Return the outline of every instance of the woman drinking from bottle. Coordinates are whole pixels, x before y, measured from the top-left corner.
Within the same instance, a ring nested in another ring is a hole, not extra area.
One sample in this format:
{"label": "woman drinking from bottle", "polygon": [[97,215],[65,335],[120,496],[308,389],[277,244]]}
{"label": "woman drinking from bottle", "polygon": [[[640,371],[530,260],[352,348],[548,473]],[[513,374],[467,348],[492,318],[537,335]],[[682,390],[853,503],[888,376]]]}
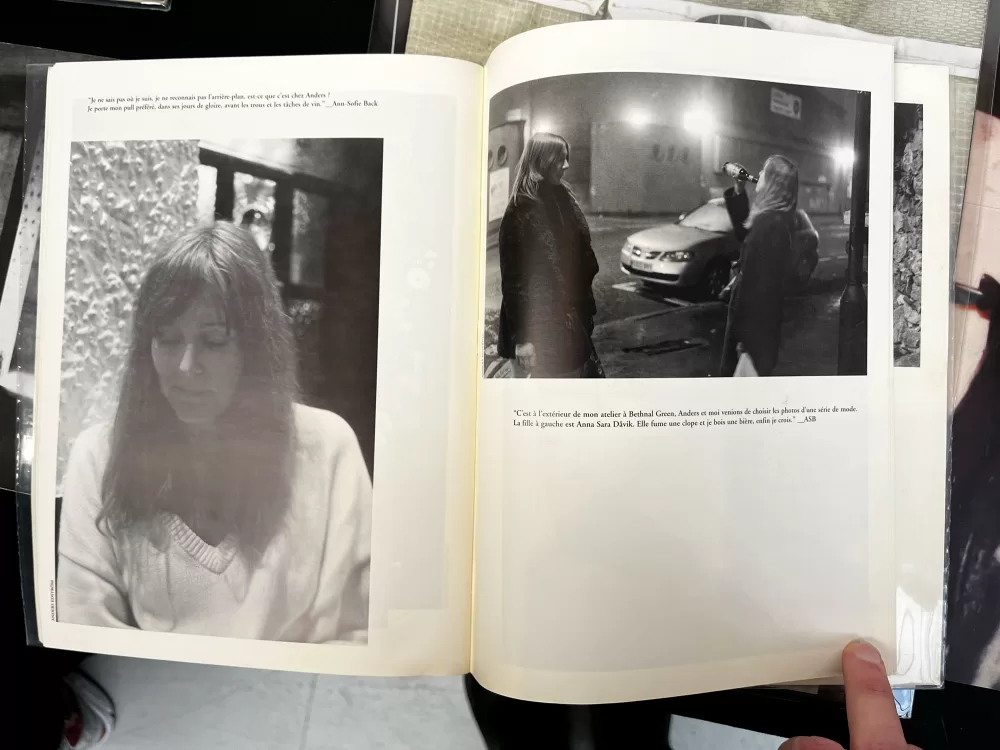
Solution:
{"label": "woman drinking from bottle", "polygon": [[798,169],[791,161],[781,155],[772,155],[766,161],[760,173],[752,207],[744,188],[749,175],[739,165],[728,163],[725,170],[734,178],[735,187],[725,190],[725,201],[737,236],[742,242],[736,281],[730,299],[727,341],[723,352],[723,372],[737,376],[770,376],[777,364],[781,338],[784,298],[791,282],[793,251],[792,235],[795,230],[798,196]]}

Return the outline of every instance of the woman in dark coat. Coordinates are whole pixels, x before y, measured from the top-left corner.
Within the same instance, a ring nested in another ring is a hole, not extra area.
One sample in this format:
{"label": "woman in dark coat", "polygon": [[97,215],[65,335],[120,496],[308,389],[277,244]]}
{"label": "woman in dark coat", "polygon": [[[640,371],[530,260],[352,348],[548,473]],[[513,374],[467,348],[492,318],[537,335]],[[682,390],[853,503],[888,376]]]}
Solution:
{"label": "woman in dark coat", "polygon": [[777,363],[781,337],[784,298],[790,284],[793,255],[792,237],[795,230],[798,190],[798,169],[791,161],[775,154],[766,160],[758,181],[754,203],[751,207],[742,181],[736,177],[736,187],[726,190],[725,200],[737,236],[742,242],[738,279],[730,301],[729,318],[729,333],[723,367],[725,374],[770,376]]}
{"label": "woman in dark coat", "polygon": [[596,310],[592,284],[599,269],[592,247],[589,227],[577,201],[562,180],[569,163],[569,146],[562,137],[548,133],[537,133],[529,139],[517,167],[511,197],[500,226],[499,243],[502,296],[498,336],[498,353],[503,357],[516,359],[519,366],[533,377],[603,377],[603,372],[591,341]]}

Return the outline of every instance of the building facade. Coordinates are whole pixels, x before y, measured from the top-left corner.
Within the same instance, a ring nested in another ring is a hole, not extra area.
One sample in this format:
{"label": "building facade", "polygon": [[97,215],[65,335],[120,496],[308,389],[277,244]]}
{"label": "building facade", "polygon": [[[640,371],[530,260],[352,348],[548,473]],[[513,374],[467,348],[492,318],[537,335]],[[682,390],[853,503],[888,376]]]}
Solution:
{"label": "building facade", "polygon": [[626,214],[675,214],[688,211],[710,197],[718,196],[730,182],[721,169],[725,161],[738,161],[755,174],[770,154],[781,154],[796,162],[800,171],[800,205],[811,213],[843,213],[849,206],[856,92],[748,80],[650,73],[614,73],[557,77],[524,83],[498,93],[491,101],[488,167],[492,192],[489,215],[491,222],[502,217],[503,187],[509,185],[524,143],[534,132],[556,132],[570,143],[571,162],[566,179],[588,212]]}

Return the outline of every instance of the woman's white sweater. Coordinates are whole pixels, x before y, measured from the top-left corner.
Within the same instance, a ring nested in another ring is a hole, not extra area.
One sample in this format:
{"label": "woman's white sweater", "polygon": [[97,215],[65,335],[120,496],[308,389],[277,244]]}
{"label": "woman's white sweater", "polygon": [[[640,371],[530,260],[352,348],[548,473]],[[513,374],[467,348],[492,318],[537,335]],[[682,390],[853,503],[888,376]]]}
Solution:
{"label": "woman's white sweater", "polygon": [[109,451],[109,426],[99,426],[83,432],[73,445],[67,469],[58,549],[57,614],[59,621],[87,625],[140,628],[147,630],[298,642],[365,641],[367,637],[372,485],[356,437],[346,421],[332,413],[296,404],[294,416],[297,435],[291,501],[284,527],[255,566],[249,566],[229,536],[217,546],[209,546],[174,513],[162,513],[156,543],[146,535],[106,533],[96,522],[101,506],[101,482]]}

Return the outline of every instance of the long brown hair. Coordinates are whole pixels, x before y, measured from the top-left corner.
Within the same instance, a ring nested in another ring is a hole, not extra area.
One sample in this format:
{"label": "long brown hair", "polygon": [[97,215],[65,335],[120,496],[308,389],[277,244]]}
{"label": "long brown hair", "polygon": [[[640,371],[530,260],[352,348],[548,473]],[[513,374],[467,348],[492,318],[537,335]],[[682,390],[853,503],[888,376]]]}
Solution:
{"label": "long brown hair", "polygon": [[[112,534],[132,530],[158,537],[151,524],[160,513],[171,509],[179,498],[196,497],[204,500],[205,510],[234,536],[240,550],[250,561],[257,561],[282,525],[290,502],[291,464],[294,437],[293,406],[296,390],[294,344],[271,261],[246,230],[220,222],[189,231],[167,243],[148,269],[134,305],[132,339],[110,441],[110,455],[102,480],[102,509],[97,522]],[[235,397],[213,426],[211,444],[193,449],[181,424],[160,389],[152,357],[152,342],[158,331],[173,322],[207,291],[216,300],[241,351],[243,367]]]}
{"label": "long brown hair", "polygon": [[797,208],[799,187],[798,168],[791,160],[779,155],[771,155],[765,162],[762,172],[761,184],[755,195],[754,202],[745,224],[749,228],[759,214],[769,211],[780,212],[794,212]]}
{"label": "long brown hair", "polygon": [[516,167],[510,202],[516,205],[521,200],[538,200],[538,186],[544,181],[545,176],[555,163],[561,162],[565,150],[565,159],[569,160],[570,150],[568,142],[559,135],[540,131],[530,137]]}

